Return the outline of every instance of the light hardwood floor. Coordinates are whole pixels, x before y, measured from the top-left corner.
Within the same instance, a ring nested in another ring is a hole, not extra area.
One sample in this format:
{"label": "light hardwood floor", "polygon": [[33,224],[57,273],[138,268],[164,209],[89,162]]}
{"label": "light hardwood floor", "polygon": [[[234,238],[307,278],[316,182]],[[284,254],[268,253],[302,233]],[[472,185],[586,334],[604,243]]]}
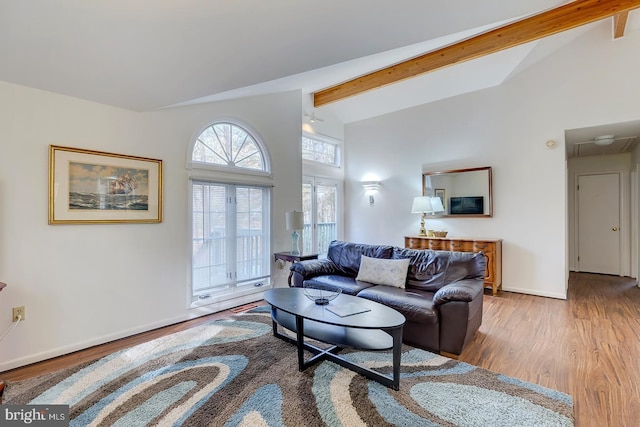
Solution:
{"label": "light hardwood floor", "polygon": [[[573,396],[577,426],[640,426],[640,290],[633,279],[611,276],[581,273],[572,273],[570,277],[568,300],[559,300],[499,291],[497,297],[485,292],[483,324],[473,340],[460,356],[459,360],[567,393]],[[101,357],[114,351],[203,323],[215,318],[226,317],[233,313],[228,311],[141,334],[47,361],[1,373],[0,378],[7,380],[19,380]]]}
{"label": "light hardwood floor", "polygon": [[470,345],[465,348],[460,360],[527,381],[565,392],[573,396],[576,426],[602,427],[640,426],[640,291],[634,279],[586,273],[571,273],[567,301],[505,292],[500,293],[495,297],[485,294],[483,324]]}

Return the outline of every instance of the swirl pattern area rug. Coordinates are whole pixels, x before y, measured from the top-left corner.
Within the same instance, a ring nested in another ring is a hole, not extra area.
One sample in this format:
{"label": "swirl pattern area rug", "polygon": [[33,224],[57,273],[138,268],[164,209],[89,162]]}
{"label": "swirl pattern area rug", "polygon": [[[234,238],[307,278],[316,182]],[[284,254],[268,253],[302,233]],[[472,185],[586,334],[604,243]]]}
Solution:
{"label": "swirl pattern area rug", "polygon": [[[167,336],[114,353],[99,360],[23,381],[7,383],[4,404],[70,404],[70,426],[295,426],[553,426],[573,426],[573,402],[571,396],[408,346],[403,347],[400,390],[395,391],[328,361],[322,362],[299,373],[295,346],[273,337],[269,307],[261,307],[226,320],[216,321]],[[388,352],[345,351],[341,354],[370,368],[386,373],[391,371],[391,357]]]}

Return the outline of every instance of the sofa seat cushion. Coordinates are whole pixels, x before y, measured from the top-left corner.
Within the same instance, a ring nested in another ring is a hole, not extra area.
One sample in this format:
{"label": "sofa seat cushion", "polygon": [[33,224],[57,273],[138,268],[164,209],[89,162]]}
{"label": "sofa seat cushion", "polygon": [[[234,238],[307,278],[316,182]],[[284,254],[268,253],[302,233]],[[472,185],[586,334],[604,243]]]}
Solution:
{"label": "sofa seat cushion", "polygon": [[433,293],[416,289],[405,289],[381,285],[376,285],[362,290],[356,296],[375,301],[393,308],[403,314],[408,321],[417,323],[430,324],[434,325],[439,323],[439,318],[437,310],[433,304]]}
{"label": "sofa seat cushion", "polygon": [[322,289],[333,290],[339,289],[344,293],[350,295],[356,295],[362,290],[375,285],[367,282],[358,281],[354,278],[340,275],[325,275],[321,276],[318,276],[304,281],[304,286],[308,286],[311,285]]}

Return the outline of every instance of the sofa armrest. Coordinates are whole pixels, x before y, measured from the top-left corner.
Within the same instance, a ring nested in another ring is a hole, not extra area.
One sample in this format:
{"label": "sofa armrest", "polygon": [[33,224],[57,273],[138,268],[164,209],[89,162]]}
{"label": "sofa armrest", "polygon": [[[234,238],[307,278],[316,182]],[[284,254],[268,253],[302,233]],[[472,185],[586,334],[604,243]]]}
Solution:
{"label": "sofa armrest", "polygon": [[320,275],[330,275],[341,274],[340,269],[330,260],[326,258],[322,259],[305,260],[291,264],[290,270],[292,274],[292,286],[297,287],[302,287],[303,281]]}
{"label": "sofa armrest", "polygon": [[481,293],[484,291],[484,281],[476,279],[465,279],[445,285],[434,294],[433,301],[434,306],[439,306],[448,302],[454,301],[469,302],[476,298]]}

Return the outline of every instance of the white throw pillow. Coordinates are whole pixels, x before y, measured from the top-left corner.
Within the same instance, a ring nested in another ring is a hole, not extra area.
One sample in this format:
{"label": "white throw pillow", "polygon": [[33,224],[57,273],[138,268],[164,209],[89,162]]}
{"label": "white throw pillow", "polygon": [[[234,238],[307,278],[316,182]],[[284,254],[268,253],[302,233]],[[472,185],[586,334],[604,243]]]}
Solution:
{"label": "white throw pillow", "polygon": [[356,280],[366,281],[375,284],[404,288],[410,259],[384,259],[362,256],[359,271]]}

